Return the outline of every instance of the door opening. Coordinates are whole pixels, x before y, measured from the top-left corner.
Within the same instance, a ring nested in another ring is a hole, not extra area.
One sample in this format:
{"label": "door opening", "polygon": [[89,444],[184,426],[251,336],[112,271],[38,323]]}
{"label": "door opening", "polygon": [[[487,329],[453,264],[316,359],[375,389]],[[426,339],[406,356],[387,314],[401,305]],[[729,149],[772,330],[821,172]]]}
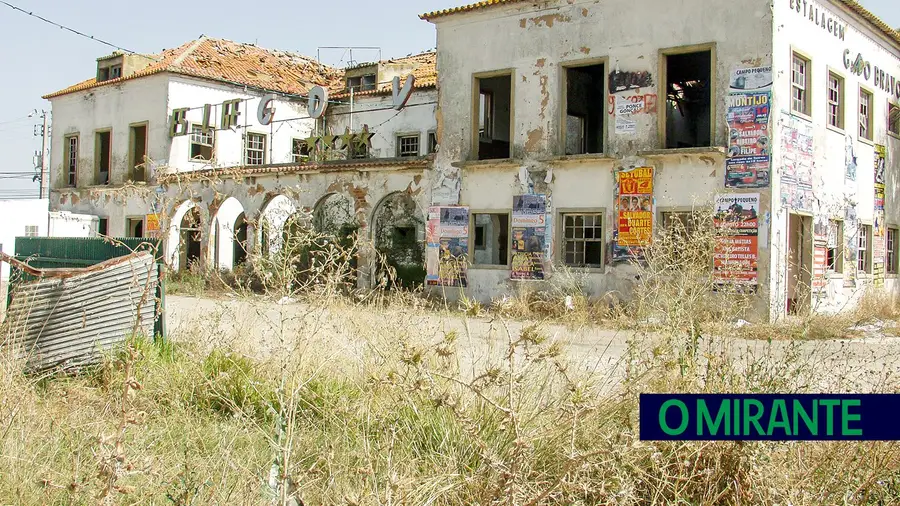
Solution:
{"label": "door opening", "polygon": [[813,222],[812,217],[795,214],[789,214],[787,263],[788,267],[787,274],[787,315],[806,315],[811,308],[813,249]]}

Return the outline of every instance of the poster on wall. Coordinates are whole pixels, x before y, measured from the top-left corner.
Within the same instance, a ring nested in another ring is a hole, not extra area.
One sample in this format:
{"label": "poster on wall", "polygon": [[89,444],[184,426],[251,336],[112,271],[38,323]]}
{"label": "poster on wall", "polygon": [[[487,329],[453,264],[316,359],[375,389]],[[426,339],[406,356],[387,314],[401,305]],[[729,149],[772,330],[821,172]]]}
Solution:
{"label": "poster on wall", "polygon": [[875,145],[874,172],[874,186],[873,245],[873,282],[876,287],[884,286],[886,249],[885,226],[885,211],[884,207],[885,197],[885,181],[886,149],[885,145]]}
{"label": "poster on wall", "polygon": [[147,237],[154,238],[160,237],[160,219],[158,214],[146,214],[146,227]]}
{"label": "poster on wall", "polygon": [[726,117],[729,134],[729,145],[726,157],[726,188],[761,188],[768,187],[770,182],[770,163],[771,143],[769,127],[770,109],[770,91],[759,91],[757,92],[733,93],[728,97],[728,107]]}
{"label": "poster on wall", "polygon": [[714,256],[714,278],[718,284],[747,285],[758,285],[758,243],[760,194],[733,194],[720,194],[716,196],[715,205],[714,224],[717,232]]}
{"label": "poster on wall", "polygon": [[468,235],[469,216],[468,207],[450,206],[448,207],[430,207],[428,211],[428,220],[426,224],[426,285],[434,286],[467,287]]}
{"label": "poster on wall", "polygon": [[813,270],[812,289],[814,294],[823,293],[826,289],[827,250],[827,242],[819,242],[818,237],[814,248],[813,265]]}
{"label": "poster on wall", "polygon": [[511,279],[518,280],[545,280],[545,264],[547,200],[545,195],[530,194],[513,196],[513,201],[511,231],[512,237],[512,252]]}
{"label": "poster on wall", "polygon": [[617,180],[618,196],[616,200],[616,212],[617,220],[614,241],[613,260],[643,259],[643,248],[649,245],[652,234],[653,208],[653,167],[635,167],[617,172]]}
{"label": "poster on wall", "polygon": [[773,75],[771,66],[764,66],[766,67],[742,68],[732,71],[730,78],[730,85],[729,89],[730,93],[754,92],[770,90],[773,84]]}
{"label": "poster on wall", "polygon": [[782,205],[794,210],[813,211],[813,198],[812,179],[814,158],[813,147],[813,130],[810,122],[794,117],[790,117],[782,129],[782,146],[783,156],[781,182],[781,199]]}
{"label": "poster on wall", "polygon": [[843,275],[845,288],[852,288],[856,287],[857,272],[858,266],[858,235],[859,227],[856,206],[846,206],[844,218],[844,250],[843,259],[844,257]]}

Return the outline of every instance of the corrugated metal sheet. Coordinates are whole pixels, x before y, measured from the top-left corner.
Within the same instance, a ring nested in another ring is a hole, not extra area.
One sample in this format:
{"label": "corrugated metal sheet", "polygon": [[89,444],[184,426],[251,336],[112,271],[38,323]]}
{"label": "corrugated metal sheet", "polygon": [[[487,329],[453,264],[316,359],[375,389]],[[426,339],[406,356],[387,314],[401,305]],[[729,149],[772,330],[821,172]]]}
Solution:
{"label": "corrugated metal sheet", "polygon": [[158,267],[150,253],[143,252],[110,260],[85,269],[55,269],[37,281],[21,284],[17,287],[7,314],[8,343],[15,347],[20,357],[26,360],[28,369],[42,370],[55,367],[69,368],[96,363],[109,351],[123,342],[133,332],[136,318],[140,318],[139,332],[148,336],[152,335],[155,317],[155,297],[158,278]]}

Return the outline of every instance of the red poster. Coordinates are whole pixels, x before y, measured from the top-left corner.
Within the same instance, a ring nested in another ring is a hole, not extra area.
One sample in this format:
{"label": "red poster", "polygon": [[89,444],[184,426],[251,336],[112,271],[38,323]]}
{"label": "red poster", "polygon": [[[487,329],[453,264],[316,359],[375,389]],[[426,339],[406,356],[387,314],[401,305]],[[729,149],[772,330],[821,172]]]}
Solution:
{"label": "red poster", "polygon": [[714,254],[714,273],[716,281],[721,284],[758,285],[758,262],[759,194],[726,194],[716,196],[716,212],[714,220],[717,231],[717,236]]}

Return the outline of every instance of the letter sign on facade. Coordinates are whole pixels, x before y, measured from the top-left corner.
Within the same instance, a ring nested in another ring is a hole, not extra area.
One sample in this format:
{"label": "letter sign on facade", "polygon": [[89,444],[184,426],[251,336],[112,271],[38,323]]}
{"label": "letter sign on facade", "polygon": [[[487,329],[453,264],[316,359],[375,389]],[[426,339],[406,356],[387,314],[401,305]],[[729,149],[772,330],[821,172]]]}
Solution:
{"label": "letter sign on facade", "polygon": [[310,117],[314,119],[322,118],[327,108],[328,102],[328,95],[327,90],[320,86],[315,86],[309,91],[308,100],[308,112]]}
{"label": "letter sign on facade", "polygon": [[257,113],[257,119],[261,125],[270,125],[274,117],[275,109],[269,106],[276,98],[276,94],[268,94],[261,98]]}
{"label": "letter sign on facade", "polygon": [[410,98],[415,84],[415,76],[411,74],[407,76],[407,78],[401,90],[400,85],[400,79],[398,75],[393,78],[392,86],[393,108],[398,111],[403,109]]}

